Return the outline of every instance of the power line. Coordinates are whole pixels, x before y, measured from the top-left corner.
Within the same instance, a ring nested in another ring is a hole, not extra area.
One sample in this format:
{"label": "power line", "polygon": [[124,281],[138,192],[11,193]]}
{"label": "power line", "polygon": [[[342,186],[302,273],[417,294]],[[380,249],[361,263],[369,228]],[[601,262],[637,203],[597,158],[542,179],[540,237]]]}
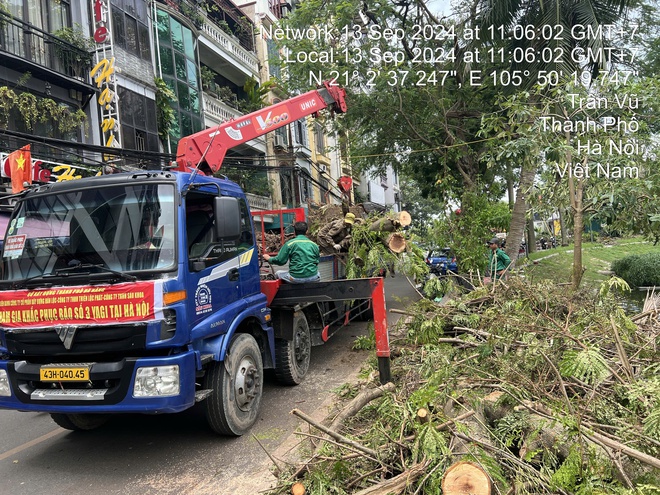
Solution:
{"label": "power line", "polygon": [[[81,160],[80,166],[94,167],[105,166],[110,166],[118,170],[122,170],[122,168],[100,160],[96,160],[81,153],[84,152],[97,153],[103,155],[111,155],[123,158],[135,159],[140,163],[169,163],[175,159],[175,155],[167,153],[155,152],[122,148],[115,148],[72,141],[24,133],[17,131],[2,129],[0,135],[37,143],[68,156],[73,156]],[[329,194],[335,198],[341,200],[341,196],[333,192],[330,188],[340,189],[329,181],[327,186],[312,177],[311,173],[297,165],[259,165],[255,163],[245,163],[251,161],[256,162],[284,160],[283,155],[253,155],[225,156],[223,163],[223,168],[233,170],[249,170],[275,173],[301,171],[306,178],[322,190],[327,189]],[[288,161],[292,160],[294,156],[284,157]],[[7,152],[14,151],[8,149]],[[77,154],[74,150],[79,150]]]}

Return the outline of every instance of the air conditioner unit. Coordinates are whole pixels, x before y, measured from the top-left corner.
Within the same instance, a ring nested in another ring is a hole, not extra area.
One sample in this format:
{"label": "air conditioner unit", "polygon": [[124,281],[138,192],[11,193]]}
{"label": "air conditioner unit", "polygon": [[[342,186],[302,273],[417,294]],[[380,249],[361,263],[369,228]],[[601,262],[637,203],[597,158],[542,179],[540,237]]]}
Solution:
{"label": "air conditioner unit", "polygon": [[320,173],[328,173],[327,168],[327,166],[323,164],[319,164],[318,167]]}
{"label": "air conditioner unit", "polygon": [[274,145],[275,147],[284,148],[287,146],[286,138],[283,136],[279,135],[275,135],[274,138]]}

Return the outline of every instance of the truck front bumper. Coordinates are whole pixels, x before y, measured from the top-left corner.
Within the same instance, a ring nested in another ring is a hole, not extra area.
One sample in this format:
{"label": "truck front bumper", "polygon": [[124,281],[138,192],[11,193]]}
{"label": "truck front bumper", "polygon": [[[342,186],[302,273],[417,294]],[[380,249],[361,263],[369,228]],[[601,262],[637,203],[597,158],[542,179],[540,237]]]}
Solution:
{"label": "truck front bumper", "polygon": [[[11,396],[0,396],[0,408],[30,411],[70,413],[172,413],[184,410],[192,406],[195,401],[196,356],[192,350],[178,355],[161,357],[127,358],[114,362],[102,362],[80,363],[80,367],[87,367],[89,371],[89,380],[85,382],[68,381],[54,382],[41,381],[40,371],[43,365],[26,361],[0,361],[0,369],[7,370]],[[178,367],[179,390],[177,395],[165,396],[153,395],[141,397],[135,397],[136,374],[141,367],[150,370],[160,369],[164,367]]]}

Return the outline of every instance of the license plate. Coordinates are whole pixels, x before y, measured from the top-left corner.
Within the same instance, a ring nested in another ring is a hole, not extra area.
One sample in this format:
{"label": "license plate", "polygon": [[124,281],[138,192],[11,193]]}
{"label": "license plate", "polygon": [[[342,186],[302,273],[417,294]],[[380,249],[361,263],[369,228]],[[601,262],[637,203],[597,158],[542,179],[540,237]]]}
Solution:
{"label": "license plate", "polygon": [[53,367],[49,366],[40,368],[40,380],[45,382],[74,381],[89,381],[89,367],[71,366],[65,366]]}

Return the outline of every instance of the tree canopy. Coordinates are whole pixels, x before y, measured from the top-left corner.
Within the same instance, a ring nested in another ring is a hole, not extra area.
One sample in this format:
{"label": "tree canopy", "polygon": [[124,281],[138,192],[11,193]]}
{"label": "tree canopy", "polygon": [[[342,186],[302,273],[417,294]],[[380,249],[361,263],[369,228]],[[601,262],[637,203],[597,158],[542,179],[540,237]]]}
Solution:
{"label": "tree canopy", "polygon": [[[589,218],[635,231],[655,232],[657,177],[655,173],[658,87],[657,58],[658,9],[656,3],[621,0],[571,2],[564,0],[480,0],[456,3],[452,14],[440,15],[424,0],[377,1],[313,0],[303,2],[282,22],[279,40],[289,91],[301,91],[327,78],[348,89],[349,110],[341,124],[351,129],[351,159],[354,169],[383,172],[388,165],[418,186],[422,197],[436,199],[445,207],[455,205],[470,213],[482,200],[497,202],[517,188],[510,229],[512,251],[520,244],[529,204],[540,201],[557,201],[550,209],[581,209]],[[609,167],[638,167],[642,174],[635,177],[607,177],[601,179],[552,174],[552,170],[568,170],[574,158],[594,167],[605,159],[596,152],[597,144],[608,146],[620,139],[622,144],[606,157]],[[571,125],[587,121],[594,122],[594,137]],[[467,244],[476,248],[488,233],[476,230]],[[587,205],[575,206],[576,191],[586,194]],[[602,126],[610,121],[627,123],[627,128]],[[555,187],[557,194],[533,193]],[[629,154],[623,147],[628,144],[637,150]],[[641,124],[631,133],[630,123]]]}

